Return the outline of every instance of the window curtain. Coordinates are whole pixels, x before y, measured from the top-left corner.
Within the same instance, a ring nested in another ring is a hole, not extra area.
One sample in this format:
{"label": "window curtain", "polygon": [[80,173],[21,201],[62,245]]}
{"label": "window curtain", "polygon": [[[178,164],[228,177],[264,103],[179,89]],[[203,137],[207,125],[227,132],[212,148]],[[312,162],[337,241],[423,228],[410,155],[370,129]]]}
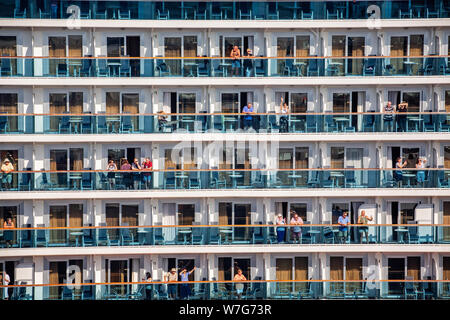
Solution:
{"label": "window curtain", "polygon": [[[424,52],[424,35],[411,35],[410,38],[410,50],[409,55],[412,56],[423,56]],[[417,63],[411,66],[411,71],[413,74],[417,74],[418,70],[418,69],[422,67],[422,62],[423,58],[410,58],[411,61]]]}
{"label": "window curtain", "polygon": [[[295,280],[308,280],[308,257],[295,257]],[[307,284],[306,282],[299,282],[295,283],[295,289],[296,291],[303,290],[306,288]]]}
{"label": "window curtain", "polygon": [[[0,56],[8,56],[12,57],[17,56],[17,43],[16,36],[0,36]],[[11,63],[11,72],[12,76],[17,74],[17,60],[12,58]]]}
{"label": "window curtain", "polygon": [[[174,203],[164,203],[163,206],[163,215],[162,224],[165,225],[176,225],[176,204]],[[175,228],[171,227],[167,228],[163,228],[163,232],[164,238],[166,242],[175,241],[176,237],[176,232]]]}
{"label": "window curtain", "polygon": [[106,113],[109,114],[119,114],[120,112],[120,93],[118,92],[107,92],[106,95]]}
{"label": "window curtain", "polygon": [[[52,114],[62,114],[66,112],[67,108],[67,94],[63,93],[62,94],[56,93],[51,93],[49,96],[49,113]],[[61,118],[61,116],[51,116],[50,119],[50,130],[53,131],[58,131],[59,129],[59,125]]]}
{"label": "window curtain", "polygon": [[81,148],[71,148],[70,151],[70,170],[82,170],[83,168],[83,149]]}
{"label": "window curtain", "polygon": [[166,170],[173,169],[177,169],[177,165],[176,164],[173,160],[172,157],[172,153],[173,149],[166,149],[164,150],[165,158],[165,163],[164,167]]}
{"label": "window curtain", "polygon": [[[164,40],[164,57],[173,57],[177,58],[182,57],[182,38],[175,37],[177,38],[166,37]],[[181,63],[180,59],[167,59],[165,62],[170,69],[171,75],[181,75]]]}
{"label": "window curtain", "polygon": [[192,147],[190,148],[184,148],[183,151],[183,168],[186,169],[196,169],[197,167],[197,155],[196,148]]}
{"label": "window curtain", "polygon": [[[122,105],[123,113],[135,114],[139,114],[139,94],[135,93],[131,94],[129,93],[125,94],[126,93],[122,94]],[[133,125],[135,131],[139,130],[139,118],[136,116],[131,116],[131,121]]]}
{"label": "window curtain", "polygon": [[[349,37],[349,41],[348,56],[355,57],[359,57],[364,56],[365,41],[365,37]],[[361,75],[363,66],[364,59],[350,59],[352,60],[348,60],[348,73],[355,75]]]}
{"label": "window curtain", "polygon": [[[83,56],[82,49],[82,36],[80,35],[69,35],[68,38],[68,56],[71,57],[81,57]],[[82,60],[80,59],[70,59],[69,66],[69,73],[74,75],[75,71],[75,65],[82,65]]]}
{"label": "window curtain", "polygon": [[179,105],[178,112],[181,113],[195,113],[196,98],[196,94],[194,93],[181,93],[178,95]]}
{"label": "window curtain", "polygon": [[[294,38],[292,37],[280,37],[278,38],[277,39],[277,57],[290,57],[294,56]],[[282,59],[277,59],[277,73],[281,75],[284,74],[284,69],[286,65],[286,61]]]}
{"label": "window curtain", "polygon": [[[138,221],[139,209],[138,205],[122,205],[122,225],[135,226],[139,225]],[[137,228],[133,228],[129,230],[134,239],[137,239]]]}
{"label": "window curtain", "polygon": [[232,280],[233,275],[232,274],[232,259],[228,257],[219,257],[218,260],[218,280],[221,281]]}
{"label": "window curtain", "polygon": [[[343,272],[344,266],[343,261],[344,261],[343,257],[330,257],[330,280],[344,280],[344,277]],[[342,291],[344,287],[342,282],[331,282],[329,287],[335,289],[331,291],[343,292]]]}
{"label": "window curtain", "polygon": [[79,114],[83,113],[83,92],[70,92],[69,95],[69,112],[75,114]]}
{"label": "window curtain", "polygon": [[[443,205],[443,219],[442,223],[445,224],[450,225],[450,202],[444,202]],[[443,227],[443,239],[446,241],[450,241],[450,227]]]}
{"label": "window curtain", "polygon": [[[442,280],[450,280],[450,257],[446,256],[448,257],[443,257],[443,266],[442,270],[443,276]],[[443,288],[445,292],[448,292],[450,284],[447,282],[448,283],[443,283]]]}
{"label": "window curtain", "polygon": [[[362,280],[362,259],[360,258],[346,258],[346,274],[345,279],[348,280]],[[346,285],[346,292],[349,293],[354,292],[357,290],[361,288],[362,283],[360,282],[347,282]]]}
{"label": "window curtain", "polygon": [[[345,51],[346,43],[346,36],[332,36],[332,56],[341,57],[345,56],[346,55]],[[342,59],[332,59],[331,62],[336,63],[338,63],[337,67],[339,71],[340,74],[342,74],[344,69],[345,63],[345,59],[340,58]]]}
{"label": "window curtain", "polygon": [[407,275],[408,277],[412,277],[413,280],[421,280],[420,271],[420,257],[407,257]]}
{"label": "window curtain", "polygon": [[[49,57],[65,57],[67,56],[66,51],[66,37],[49,37],[48,39],[49,53]],[[64,64],[66,63],[65,58],[63,59],[49,59],[49,74],[55,76],[57,73],[57,66],[60,64]]]}
{"label": "window curtain", "polygon": [[187,225],[191,226],[193,224],[195,217],[195,205],[193,204],[182,204],[178,205],[178,224],[181,225]]}
{"label": "window curtain", "polygon": [[305,113],[307,110],[307,94],[305,93],[292,93],[291,96],[291,105],[290,103],[292,113]]}
{"label": "window curtain", "polygon": [[331,168],[337,169],[344,168],[344,147],[331,147]]}
{"label": "window curtain", "polygon": [[232,204],[230,203],[219,203],[219,225],[231,225],[232,223]]}
{"label": "window curtain", "polygon": [[[69,227],[74,227],[78,228],[83,226],[83,205],[81,204],[69,204]],[[69,241],[74,242],[76,241],[75,236],[70,236],[70,237]]]}
{"label": "window curtain", "polygon": [[[293,266],[293,262],[291,258],[282,258],[280,259],[276,259],[276,280],[289,280],[287,281],[293,280],[293,271],[292,273]],[[291,292],[292,290],[292,282],[279,282],[278,285],[279,290],[282,291],[280,290]]]}
{"label": "window curtain", "polygon": [[333,93],[333,113],[345,113],[350,112],[350,94],[346,93]]}
{"label": "window curtain", "polygon": [[[114,227],[119,226],[119,210],[120,212],[119,204],[106,204],[106,225],[110,227]],[[108,229],[108,233],[111,240],[118,240],[119,238],[119,232],[117,228],[115,229]]]}
{"label": "window curtain", "polygon": [[[58,265],[59,262],[49,262],[49,284],[60,284],[59,280]],[[59,291],[60,291],[58,286],[50,286],[49,289],[49,298],[52,299],[59,299]]]}
{"label": "window curtain", "polygon": [[[67,206],[50,206],[50,227],[67,227]],[[54,230],[50,230],[50,243],[54,244],[59,243],[65,243],[66,239],[66,230],[62,229],[56,229]]]}
{"label": "window curtain", "polygon": [[[5,114],[17,114],[18,112],[18,95],[14,93],[0,93],[0,113]],[[10,132],[11,131],[17,131],[18,129],[18,118],[16,117],[8,117],[8,123]]]}
{"label": "window curtain", "polygon": [[[400,37],[391,37],[391,45],[390,56],[395,57],[403,56],[407,56],[407,47],[408,37],[402,36]],[[404,65],[404,59],[400,58],[392,58],[391,61],[391,65],[395,68],[395,72],[398,73],[403,73],[405,72]]]}

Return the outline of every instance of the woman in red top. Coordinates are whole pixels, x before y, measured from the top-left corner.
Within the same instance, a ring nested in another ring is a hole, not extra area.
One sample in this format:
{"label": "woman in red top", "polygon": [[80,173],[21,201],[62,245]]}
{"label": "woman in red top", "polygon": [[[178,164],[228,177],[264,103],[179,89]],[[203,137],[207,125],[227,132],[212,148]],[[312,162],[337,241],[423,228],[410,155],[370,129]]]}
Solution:
{"label": "woman in red top", "polygon": [[[144,186],[147,190],[148,189],[151,187],[151,183],[152,173],[150,172],[148,172],[143,173],[143,180]],[[147,156],[142,164],[142,169],[145,171],[150,171],[154,168],[152,166],[152,162]]]}

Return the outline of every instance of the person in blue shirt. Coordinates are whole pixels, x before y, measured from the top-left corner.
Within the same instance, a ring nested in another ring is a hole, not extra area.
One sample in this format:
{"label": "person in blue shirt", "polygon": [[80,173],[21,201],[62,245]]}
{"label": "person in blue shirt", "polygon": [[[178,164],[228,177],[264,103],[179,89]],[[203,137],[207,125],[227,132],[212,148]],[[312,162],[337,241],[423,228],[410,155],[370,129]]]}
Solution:
{"label": "person in blue shirt", "polygon": [[[190,287],[188,283],[182,283],[180,289],[180,295],[181,299],[189,299],[189,297],[191,294],[191,292]],[[187,268],[183,267],[181,271],[179,275],[180,275],[181,279],[182,282],[186,282],[189,281],[189,275],[196,269],[195,265],[194,267],[191,271],[187,272]]]}
{"label": "person in blue shirt", "polygon": [[346,227],[350,224],[350,220],[348,216],[348,212],[346,211],[344,211],[342,215],[338,219],[339,229],[339,233],[338,233],[341,243],[345,243],[347,239],[348,233],[348,227]]}
{"label": "person in blue shirt", "polygon": [[242,113],[244,113],[245,114],[243,119],[244,121],[244,128],[245,130],[249,128],[249,127],[253,127],[253,117],[251,114],[255,113],[251,103],[249,103],[243,108]]}

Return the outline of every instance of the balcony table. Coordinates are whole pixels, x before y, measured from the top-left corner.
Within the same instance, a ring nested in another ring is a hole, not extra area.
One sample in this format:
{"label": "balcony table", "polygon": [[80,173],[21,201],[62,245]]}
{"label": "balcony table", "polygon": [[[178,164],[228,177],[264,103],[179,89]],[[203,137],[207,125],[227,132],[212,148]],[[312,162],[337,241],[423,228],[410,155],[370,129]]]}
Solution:
{"label": "balcony table", "polygon": [[227,129],[227,123],[231,123],[230,124],[229,130],[232,131],[234,127],[238,128],[239,119],[238,116],[224,116],[224,124],[225,132]]}
{"label": "balcony table", "polygon": [[225,243],[229,243],[229,235],[233,233],[233,230],[228,228],[219,228],[219,233],[224,234],[225,238]]}
{"label": "balcony table", "polygon": [[[184,66],[190,67],[189,70],[189,74],[186,76],[191,77],[198,77],[198,66],[199,64],[195,62],[184,62]],[[195,73],[194,75],[194,71],[195,69]]]}
{"label": "balcony table", "polygon": [[291,128],[293,128],[295,132],[296,127],[297,129],[297,124],[300,124],[305,122],[305,120],[303,119],[299,119],[295,117],[297,116],[290,116],[289,119],[290,125],[291,123]]}
{"label": "balcony table", "polygon": [[[299,71],[305,68],[306,64],[305,62],[294,61],[293,64],[294,67],[298,67],[297,68]],[[303,76],[303,71],[302,74]]]}
{"label": "balcony table", "polygon": [[187,241],[186,237],[187,235],[192,233],[193,232],[189,229],[184,229],[177,231],[181,234],[183,234],[184,242],[183,244],[186,245]]}
{"label": "balcony table", "polygon": [[227,77],[228,75],[228,68],[229,68],[233,65],[230,63],[223,62],[219,64],[219,68],[222,68],[223,72],[223,77]]}
{"label": "balcony table", "polygon": [[337,187],[339,187],[338,180],[340,178],[341,178],[345,177],[344,173],[340,171],[331,171],[330,173],[330,177],[333,178],[333,184]]}
{"label": "balcony table", "polygon": [[[120,127],[120,123],[121,121],[119,116],[107,116],[106,119],[107,129],[110,125],[111,127],[111,133],[116,132],[114,133],[119,133]],[[117,127],[117,131],[112,129],[115,127]]]}
{"label": "balcony table", "polygon": [[188,176],[189,175],[181,174],[177,174],[179,175],[175,175],[176,183],[175,187],[177,188],[178,184],[179,179],[180,180],[182,185],[181,187],[183,188],[184,186],[184,182],[186,178],[187,180]]}
{"label": "balcony table", "polygon": [[76,77],[78,73],[79,76],[80,74],[80,70],[82,66],[82,64],[81,60],[78,60],[68,59],[68,65],[70,70],[71,65],[73,68],[73,76]]}
{"label": "balcony table", "polygon": [[71,116],[69,119],[70,127],[70,131],[72,134],[72,128],[75,128],[74,133],[79,133],[78,130],[78,129],[83,121],[83,118],[80,116]]}
{"label": "balcony table", "polygon": [[416,177],[416,174],[414,173],[403,173],[403,178],[404,176],[407,180],[407,187],[411,187],[412,186],[411,183],[411,179]]}
{"label": "balcony table", "polygon": [[408,233],[408,229],[399,227],[393,230],[398,233],[399,239],[398,243],[405,243],[404,240],[404,235]]}
{"label": "balcony table", "polygon": [[[418,117],[410,117],[406,119],[409,121],[413,121],[415,125],[415,131],[417,132],[420,128],[421,122],[422,124],[421,120],[422,121],[425,119]],[[408,132],[408,127],[407,130]]]}
{"label": "balcony table", "polygon": [[75,231],[70,231],[70,235],[75,237],[75,242],[76,240],[75,246],[78,247],[78,242],[79,244],[78,238],[82,236],[83,236],[84,233],[82,231],[78,230],[73,230]]}
{"label": "balcony table", "polygon": [[239,178],[241,178],[244,177],[240,174],[236,174],[234,173],[228,176],[231,178],[232,178],[233,182],[233,188],[236,189],[237,187],[237,179]]}
{"label": "balcony table", "polygon": [[[107,64],[109,69],[110,69],[110,73],[112,73],[112,76],[115,77],[116,75],[116,70],[118,75],[119,73],[119,67],[121,66],[121,62],[119,61],[108,61]],[[111,72],[112,69],[113,72]]]}
{"label": "balcony table", "polygon": [[334,117],[333,120],[337,122],[338,126],[338,131],[340,128],[340,132],[343,132],[344,130],[344,123],[347,122],[349,123],[350,121],[350,119],[346,117]]}
{"label": "balcony table", "polygon": [[[82,173],[70,173],[69,176],[69,188],[73,183],[73,188],[76,189],[78,188],[75,186],[79,183],[81,188]],[[77,182],[78,180],[78,183]]]}
{"label": "balcony table", "polygon": [[312,243],[316,243],[317,241],[317,235],[321,233],[321,231],[320,230],[316,230],[312,229],[307,232],[307,233],[311,235],[311,237]]}
{"label": "balcony table", "polygon": [[293,180],[293,186],[295,189],[296,185],[296,181],[298,178],[302,178],[303,177],[302,175],[292,174],[287,176]]}
{"label": "balcony table", "polygon": [[192,126],[192,130],[193,132],[195,120],[193,119],[182,119],[180,120],[179,121],[179,128],[183,128],[183,124],[186,124],[186,128],[188,131],[192,131],[190,129],[191,124]]}
{"label": "balcony table", "polygon": [[406,67],[406,73],[407,75],[411,75],[412,71],[412,67],[413,65],[417,65],[417,63],[415,62],[410,61],[406,61],[402,63],[407,66]]}

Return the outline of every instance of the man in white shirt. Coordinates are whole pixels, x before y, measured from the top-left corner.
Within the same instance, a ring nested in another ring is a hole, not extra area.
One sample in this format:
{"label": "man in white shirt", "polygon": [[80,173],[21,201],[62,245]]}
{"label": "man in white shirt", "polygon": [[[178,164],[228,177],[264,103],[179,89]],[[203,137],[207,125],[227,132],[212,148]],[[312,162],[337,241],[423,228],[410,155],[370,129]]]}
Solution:
{"label": "man in white shirt", "polygon": [[[8,274],[7,274],[5,270],[3,273],[3,285],[8,286],[10,282],[10,278]],[[6,287],[4,287],[4,295],[3,293],[4,300],[8,300],[9,296],[8,293],[8,288]]]}

